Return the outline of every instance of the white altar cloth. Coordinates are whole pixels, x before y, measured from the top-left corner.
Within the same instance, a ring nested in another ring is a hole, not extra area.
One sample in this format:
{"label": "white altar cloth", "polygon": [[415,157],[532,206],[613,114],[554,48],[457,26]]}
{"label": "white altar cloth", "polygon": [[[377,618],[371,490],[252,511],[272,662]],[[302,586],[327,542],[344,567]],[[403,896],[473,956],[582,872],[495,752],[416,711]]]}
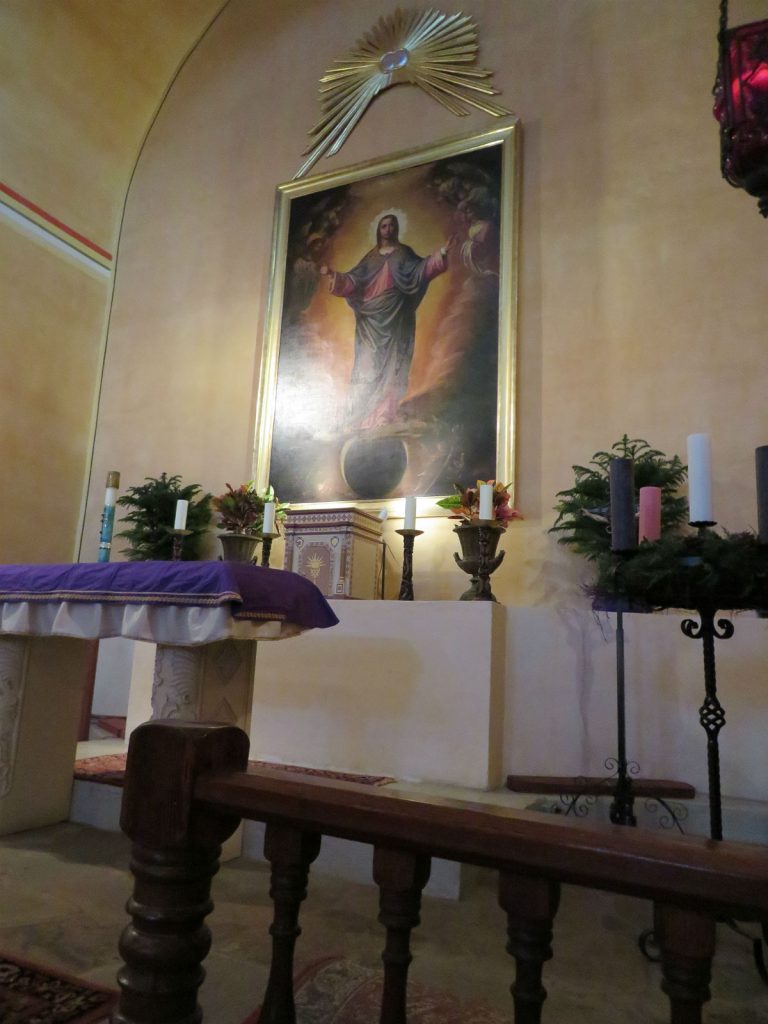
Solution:
{"label": "white altar cloth", "polygon": [[122,636],[127,638],[160,644],[201,645],[224,639],[255,640],[277,640],[298,635],[305,628],[289,622],[271,620],[263,621],[234,619],[229,608],[166,605],[106,604],[63,601],[59,603],[0,602],[0,635],[66,637],[81,639],[103,639]]}

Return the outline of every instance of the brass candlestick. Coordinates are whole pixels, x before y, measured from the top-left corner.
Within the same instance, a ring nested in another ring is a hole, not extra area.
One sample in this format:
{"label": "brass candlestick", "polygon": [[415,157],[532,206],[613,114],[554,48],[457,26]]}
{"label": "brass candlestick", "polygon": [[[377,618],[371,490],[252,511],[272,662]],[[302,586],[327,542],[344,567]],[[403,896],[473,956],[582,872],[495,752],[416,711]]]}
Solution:
{"label": "brass candlestick", "polygon": [[424,532],[416,529],[398,529],[396,532],[403,537],[403,565],[401,585],[398,600],[414,601],[413,578],[413,551],[415,538]]}
{"label": "brass candlestick", "polygon": [[171,532],[173,539],[172,560],[177,561],[182,560],[183,547],[185,537],[191,534],[192,531],[188,530],[173,529]]}
{"label": "brass candlestick", "polygon": [[280,534],[276,532],[264,533],[261,535],[262,539],[262,550],[261,567],[269,568],[270,561],[272,542]]}

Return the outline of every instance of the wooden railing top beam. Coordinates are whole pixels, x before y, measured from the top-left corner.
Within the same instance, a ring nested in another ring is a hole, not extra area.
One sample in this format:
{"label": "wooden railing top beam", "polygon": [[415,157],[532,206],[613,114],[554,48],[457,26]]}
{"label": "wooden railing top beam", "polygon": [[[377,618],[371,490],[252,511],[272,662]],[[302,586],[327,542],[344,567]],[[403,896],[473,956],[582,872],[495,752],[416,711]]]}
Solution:
{"label": "wooden railing top beam", "polygon": [[593,825],[557,816],[509,809],[494,805],[418,795],[405,795],[333,780],[287,778],[280,772],[251,768],[243,772],[218,772],[199,777],[194,786],[194,798],[206,804],[224,806],[245,818],[291,824],[301,829],[377,845],[396,846],[453,860],[504,869],[673,903],[711,908],[717,912],[768,918],[768,850],[758,845],[715,841],[690,836],[662,835],[616,826]]}

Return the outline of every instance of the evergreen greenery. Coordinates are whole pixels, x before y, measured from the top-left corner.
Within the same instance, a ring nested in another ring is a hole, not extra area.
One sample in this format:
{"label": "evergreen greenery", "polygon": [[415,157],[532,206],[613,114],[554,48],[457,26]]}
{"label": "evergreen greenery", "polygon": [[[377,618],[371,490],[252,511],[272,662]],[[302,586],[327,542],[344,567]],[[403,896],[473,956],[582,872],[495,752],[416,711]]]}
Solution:
{"label": "evergreen greenery", "polygon": [[[687,500],[676,492],[686,479],[687,469],[676,455],[670,458],[641,439],[629,439],[626,435],[608,451],[597,452],[586,466],[574,465],[575,485],[557,494],[557,519],[550,531],[559,534],[558,542],[585,556],[595,567],[595,581],[585,588],[593,598],[596,607],[608,608],[621,606],[648,611],[661,608],[722,609],[768,609],[768,546],[761,544],[752,532],[719,535],[713,529],[684,534],[680,529],[689,514]],[[642,541],[634,551],[618,554],[610,551],[609,464],[613,457],[633,458],[636,499],[642,486],[661,487],[661,537],[657,542]]]}
{"label": "evergreen greenery", "polygon": [[130,560],[171,560],[173,552],[173,526],[175,519],[176,502],[181,499],[189,501],[186,528],[190,533],[183,539],[182,560],[196,560],[199,556],[200,543],[210,523],[212,514],[210,494],[201,494],[202,487],[197,484],[182,486],[182,476],[163,473],[158,478],[146,477],[144,484],[127,488],[126,493],[117,500],[117,504],[129,510],[121,522],[129,525],[116,536],[128,540],[128,548],[124,550]]}
{"label": "evergreen greenery", "polygon": [[596,599],[596,605],[608,606],[615,598],[626,598],[636,610],[660,608],[768,609],[768,548],[751,532],[720,535],[710,529],[697,534],[670,535],[655,542],[642,542],[636,552],[618,556],[607,553],[596,558],[597,576],[596,584],[588,589]]}

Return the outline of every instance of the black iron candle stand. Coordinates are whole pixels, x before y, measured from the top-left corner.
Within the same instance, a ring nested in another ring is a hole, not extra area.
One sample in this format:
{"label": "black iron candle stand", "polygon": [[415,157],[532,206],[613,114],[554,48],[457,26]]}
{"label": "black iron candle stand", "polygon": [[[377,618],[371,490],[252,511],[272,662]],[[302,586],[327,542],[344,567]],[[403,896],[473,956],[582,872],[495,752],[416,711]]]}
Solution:
{"label": "black iron candle stand", "polygon": [[273,539],[280,535],[276,532],[271,533],[264,533],[261,535],[262,539],[262,546],[261,567],[269,568],[270,562],[271,551]]}
{"label": "black iron candle stand", "polygon": [[616,670],[617,698],[617,740],[616,779],[613,798],[609,811],[610,820],[614,824],[636,826],[637,820],[633,812],[634,800],[632,781],[629,773],[626,752],[626,718],[624,636],[623,611],[619,610],[617,614],[616,634],[615,639],[617,665]]}
{"label": "black iron candle stand", "polygon": [[[700,722],[707,735],[707,756],[711,839],[723,839],[719,743],[719,732],[725,724],[725,712],[717,697],[714,639],[730,639],[734,633],[733,623],[727,619],[718,619],[715,624],[716,606],[704,605],[695,608],[700,620],[698,624],[694,619],[684,619],[681,624],[682,632],[689,638],[702,640],[704,671],[705,697],[699,712]],[[698,531],[698,539],[703,539],[707,533],[716,523],[712,521],[698,521],[688,524]],[[701,558],[695,554],[690,559],[691,566],[701,562]]]}
{"label": "black iron candle stand", "polygon": [[734,625],[730,620],[721,618],[715,623],[716,608],[698,608],[697,612],[700,619],[699,623],[692,619],[685,619],[681,624],[682,631],[689,639],[702,639],[704,670],[705,698],[699,712],[700,722],[707,735],[707,752],[710,822],[710,838],[719,840],[723,838],[720,775],[719,732],[725,724],[725,712],[717,697],[714,639],[730,639],[734,634]]}
{"label": "black iron candle stand", "polygon": [[659,827],[674,828],[683,831],[681,823],[687,816],[686,808],[669,800],[690,799],[696,794],[694,788],[685,782],[639,778],[640,766],[636,761],[628,760],[626,750],[626,689],[624,608],[612,608],[616,613],[615,647],[616,655],[616,692],[617,754],[606,758],[604,765],[611,775],[605,778],[589,778],[573,779],[574,788],[561,794],[561,802],[566,808],[565,813],[585,817],[600,795],[610,795],[609,816],[613,824],[635,827],[637,823],[634,807],[636,798],[645,798],[645,811],[656,812],[660,806],[667,814],[659,817]]}
{"label": "black iron candle stand", "polygon": [[172,560],[177,561],[182,560],[183,553],[184,539],[193,531],[187,530],[174,529],[171,531],[173,540],[172,555]]}
{"label": "black iron candle stand", "polygon": [[423,533],[423,531],[414,529],[398,529],[396,532],[403,537],[403,547],[402,580],[398,600],[414,601],[413,578],[413,553],[415,538]]}

